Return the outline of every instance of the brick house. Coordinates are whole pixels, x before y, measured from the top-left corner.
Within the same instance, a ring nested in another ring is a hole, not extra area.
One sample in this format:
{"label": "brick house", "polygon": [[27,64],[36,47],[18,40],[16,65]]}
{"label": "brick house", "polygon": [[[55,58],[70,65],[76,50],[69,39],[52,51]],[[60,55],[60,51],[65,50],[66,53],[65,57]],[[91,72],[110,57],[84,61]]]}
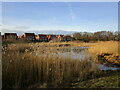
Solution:
{"label": "brick house", "polygon": [[67,39],[63,36],[65,35],[58,35],[57,38],[61,41],[65,41]]}
{"label": "brick house", "polygon": [[36,40],[43,41],[48,41],[48,39],[47,35],[43,34],[39,34],[36,36]]}
{"label": "brick house", "polygon": [[47,36],[48,40],[58,39],[57,38],[57,36],[55,35],[49,35]]}
{"label": "brick house", "polygon": [[17,40],[18,37],[16,33],[5,33],[2,38],[4,39],[8,39],[6,40],[11,39],[9,40],[13,39],[11,40]]}
{"label": "brick house", "polygon": [[71,41],[72,39],[72,37],[68,35],[64,36],[64,37],[66,41]]}
{"label": "brick house", "polygon": [[58,35],[58,39],[61,41],[71,41],[72,39],[72,37],[68,35]]}
{"label": "brick house", "polygon": [[18,36],[19,39],[23,39],[24,37],[24,35],[22,35]]}
{"label": "brick house", "polygon": [[22,38],[26,40],[36,40],[35,35],[34,33],[24,33],[24,35],[18,37]]}
{"label": "brick house", "polygon": [[2,41],[4,39],[4,35],[2,35]]}

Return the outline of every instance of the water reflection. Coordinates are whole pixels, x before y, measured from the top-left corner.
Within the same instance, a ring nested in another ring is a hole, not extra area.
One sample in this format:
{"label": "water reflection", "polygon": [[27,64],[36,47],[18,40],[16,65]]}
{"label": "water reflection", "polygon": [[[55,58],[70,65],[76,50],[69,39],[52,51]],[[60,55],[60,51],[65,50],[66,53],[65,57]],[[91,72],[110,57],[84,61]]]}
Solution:
{"label": "water reflection", "polygon": [[[71,48],[69,48],[69,49],[68,48],[65,50],[62,53],[60,52],[58,54],[63,57],[69,57],[75,60],[76,59],[84,60],[85,58],[88,58],[88,59],[91,58],[91,56],[90,53],[88,53],[88,49],[89,47],[71,47]],[[96,64],[100,70],[101,69],[101,70],[117,70],[120,69],[119,67],[115,67],[116,66],[108,65],[107,66],[103,64]],[[68,50],[67,49],[68,49]],[[93,63],[94,63],[94,62]]]}
{"label": "water reflection", "polygon": [[[85,60],[86,57],[87,59],[91,60],[92,63],[94,63],[91,59],[91,55],[88,51],[88,48],[90,47],[71,47],[67,48],[63,48],[57,49],[57,52],[53,52],[48,54],[53,56],[57,54],[58,55],[61,57],[68,58],[68,57],[73,59],[74,60],[79,60],[77,59],[81,60]],[[113,65],[109,65],[105,64],[107,65],[103,64],[95,64],[97,65],[99,69],[104,70],[116,70],[120,69],[120,68],[112,66]],[[45,54],[46,53],[42,54],[45,55]]]}
{"label": "water reflection", "polygon": [[120,70],[120,68],[116,67],[110,67],[106,66],[103,64],[98,64],[98,68],[100,68],[102,70]]}
{"label": "water reflection", "polygon": [[61,52],[63,53],[60,52],[57,54],[63,57],[68,57],[74,59],[74,60],[77,59],[83,60],[85,58],[90,58],[92,56],[86,51],[88,50],[76,49],[78,50],[72,49],[68,52]]}

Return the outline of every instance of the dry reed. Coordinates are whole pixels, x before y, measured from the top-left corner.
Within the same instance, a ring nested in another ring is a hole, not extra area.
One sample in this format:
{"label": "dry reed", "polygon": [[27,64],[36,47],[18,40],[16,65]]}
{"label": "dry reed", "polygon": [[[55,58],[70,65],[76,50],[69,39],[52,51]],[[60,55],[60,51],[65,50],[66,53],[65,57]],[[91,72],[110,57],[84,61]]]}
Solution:
{"label": "dry reed", "polygon": [[[53,50],[54,46],[52,49],[47,47],[43,44],[40,44],[44,47],[39,46],[41,45],[36,43],[37,44],[32,43],[34,44],[12,44],[7,47],[4,48],[2,53],[3,59],[2,60],[3,68],[3,88],[18,88],[25,87],[23,88],[34,87],[39,87],[37,88],[44,87],[61,87],[66,84],[77,78],[85,78],[88,74],[92,72],[95,72],[99,69],[96,67],[95,66],[93,70],[93,65],[88,59],[84,60],[78,60],[80,59],[74,60],[68,57],[66,58],[60,57],[57,53],[54,55],[49,54],[51,53],[55,50]],[[46,52],[44,57],[43,52],[43,51]],[[37,56],[36,54],[37,52]]]}

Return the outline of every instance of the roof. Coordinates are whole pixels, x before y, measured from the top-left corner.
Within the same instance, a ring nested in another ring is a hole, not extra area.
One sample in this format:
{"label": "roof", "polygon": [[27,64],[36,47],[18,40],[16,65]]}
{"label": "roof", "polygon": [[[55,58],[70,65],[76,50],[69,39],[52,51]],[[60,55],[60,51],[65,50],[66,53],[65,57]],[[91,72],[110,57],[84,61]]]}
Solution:
{"label": "roof", "polygon": [[67,36],[63,36],[66,37],[72,37],[68,35],[65,35]]}
{"label": "roof", "polygon": [[25,33],[26,37],[28,35],[36,36],[35,35],[34,33]]}
{"label": "roof", "polygon": [[48,35],[42,34],[38,34],[38,36],[46,36]]}
{"label": "roof", "polygon": [[49,35],[47,36],[56,37],[56,35],[55,35]]}
{"label": "roof", "polygon": [[6,33],[3,35],[7,36],[5,35],[15,35],[16,37],[17,33]]}
{"label": "roof", "polygon": [[63,37],[65,35],[57,35]]}

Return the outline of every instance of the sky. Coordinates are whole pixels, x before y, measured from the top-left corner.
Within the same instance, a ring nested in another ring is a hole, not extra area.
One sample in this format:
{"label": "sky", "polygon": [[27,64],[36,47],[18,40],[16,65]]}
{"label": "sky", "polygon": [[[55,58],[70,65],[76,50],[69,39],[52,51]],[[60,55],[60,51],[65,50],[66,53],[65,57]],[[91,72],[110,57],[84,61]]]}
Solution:
{"label": "sky", "polygon": [[87,32],[106,31],[117,31],[118,29],[118,3],[116,2],[3,2],[2,5],[2,33],[9,32],[13,32],[26,31],[24,32],[30,31],[34,32],[35,31],[50,30],[48,31],[54,30],[58,31],[59,30],[70,31]]}

